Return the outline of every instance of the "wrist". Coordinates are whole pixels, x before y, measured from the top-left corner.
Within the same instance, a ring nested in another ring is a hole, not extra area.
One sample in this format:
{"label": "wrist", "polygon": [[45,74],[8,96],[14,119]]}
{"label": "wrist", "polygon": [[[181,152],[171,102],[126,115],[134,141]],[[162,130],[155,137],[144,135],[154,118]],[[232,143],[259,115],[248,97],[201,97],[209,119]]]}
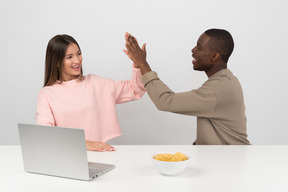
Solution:
{"label": "wrist", "polygon": [[140,65],[138,65],[141,71],[141,73],[143,76],[146,72],[147,73],[151,71],[151,69],[148,63],[146,61],[144,62],[138,64]]}

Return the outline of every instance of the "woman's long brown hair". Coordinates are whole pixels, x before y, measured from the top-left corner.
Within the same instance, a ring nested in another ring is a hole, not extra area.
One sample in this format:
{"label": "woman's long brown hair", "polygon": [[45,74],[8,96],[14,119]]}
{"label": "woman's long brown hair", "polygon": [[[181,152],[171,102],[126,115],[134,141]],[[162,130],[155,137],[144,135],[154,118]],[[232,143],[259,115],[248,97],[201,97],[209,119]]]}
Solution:
{"label": "woman's long brown hair", "polygon": [[[81,50],[79,45],[75,39],[68,35],[65,34],[61,35],[57,35],[52,38],[48,43],[46,51],[45,68],[44,86],[48,86],[53,85],[58,79],[61,83],[63,81],[62,76],[63,61],[66,53],[67,48],[70,44],[75,43],[78,47]],[[81,75],[82,77],[83,73],[82,66],[81,68],[81,72],[80,77]]]}

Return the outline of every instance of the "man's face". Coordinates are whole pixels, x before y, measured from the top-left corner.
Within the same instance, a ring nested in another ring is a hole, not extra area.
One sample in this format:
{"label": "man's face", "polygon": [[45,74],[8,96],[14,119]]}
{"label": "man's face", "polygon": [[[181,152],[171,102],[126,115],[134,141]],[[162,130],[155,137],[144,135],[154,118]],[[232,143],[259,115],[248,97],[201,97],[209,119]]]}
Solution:
{"label": "man's face", "polygon": [[211,59],[212,59],[214,53],[213,50],[211,50],[208,44],[210,40],[210,36],[209,38],[204,32],[199,38],[197,42],[197,44],[192,50],[192,57],[194,58],[193,61],[192,60],[194,70],[203,71],[209,71],[212,65]]}

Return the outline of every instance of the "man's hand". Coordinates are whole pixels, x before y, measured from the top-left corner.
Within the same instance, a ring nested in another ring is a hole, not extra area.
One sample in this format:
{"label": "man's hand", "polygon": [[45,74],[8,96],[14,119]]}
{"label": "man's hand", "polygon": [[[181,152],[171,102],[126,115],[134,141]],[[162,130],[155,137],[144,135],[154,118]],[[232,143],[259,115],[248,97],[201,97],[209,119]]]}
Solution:
{"label": "man's hand", "polygon": [[125,47],[126,45],[127,50],[123,50],[126,54],[134,63],[134,67],[142,69],[141,70],[142,74],[144,74],[147,72],[151,71],[150,67],[147,62],[146,59],[146,54],[147,56],[146,50],[146,46],[145,42],[142,46],[142,49],[140,48],[136,38],[134,37],[130,34],[126,32],[125,37],[126,42]]}
{"label": "man's hand", "polygon": [[101,152],[108,151],[115,151],[115,148],[112,146],[108,144],[102,142],[90,141],[86,140],[86,147],[88,151],[97,151]]}

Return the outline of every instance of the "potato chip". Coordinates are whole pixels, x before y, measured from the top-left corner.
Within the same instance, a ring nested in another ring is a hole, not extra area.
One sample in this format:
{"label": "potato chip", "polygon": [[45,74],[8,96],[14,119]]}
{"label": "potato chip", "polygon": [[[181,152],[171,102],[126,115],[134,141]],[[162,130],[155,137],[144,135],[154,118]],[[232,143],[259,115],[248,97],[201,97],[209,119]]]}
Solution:
{"label": "potato chip", "polygon": [[159,154],[154,156],[153,158],[160,161],[175,162],[179,161],[183,161],[188,160],[188,157],[182,153],[180,152],[178,152],[173,155],[169,153]]}

